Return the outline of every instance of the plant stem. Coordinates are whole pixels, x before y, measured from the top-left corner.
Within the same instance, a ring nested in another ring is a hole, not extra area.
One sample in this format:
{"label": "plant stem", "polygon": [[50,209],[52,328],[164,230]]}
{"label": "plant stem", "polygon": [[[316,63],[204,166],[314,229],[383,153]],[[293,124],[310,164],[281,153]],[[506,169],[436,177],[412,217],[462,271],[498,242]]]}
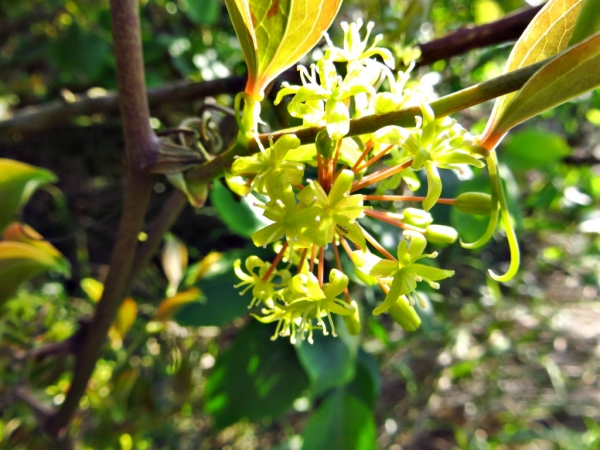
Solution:
{"label": "plant stem", "polygon": [[[436,118],[442,118],[470,107],[515,91],[521,88],[536,71],[549,62],[547,59],[446,96],[430,103]],[[385,126],[392,125],[407,127],[415,127],[415,117],[422,115],[419,107],[411,107],[378,116],[371,115],[356,119],[350,120],[350,130],[346,137],[372,133]],[[226,168],[232,164],[235,156],[245,156],[258,152],[258,145],[252,141],[246,146],[237,144],[211,161],[190,170],[187,178],[191,181],[198,181],[207,182],[221,176]],[[294,133],[299,138],[302,144],[314,143],[316,136],[324,127],[310,127],[312,128],[282,130],[275,133],[258,135],[263,144],[267,145],[269,136],[277,141],[281,136]]]}
{"label": "plant stem", "polygon": [[188,202],[184,194],[176,189],[165,203],[148,231],[148,236],[147,240],[143,242],[136,254],[129,278],[130,278],[130,286],[134,283],[142,269],[147,266],[150,260],[155,253],[162,240],[164,235],[173,225]]}
{"label": "plant stem", "polygon": [[98,304],[81,349],[77,354],[71,385],[64,402],[56,413],[47,420],[44,427],[47,432],[54,436],[65,436],[66,428],[79,405],[80,399],[85,393],[88,382],[102,353],[108,330],[115,318],[117,310],[127,292],[133,262],[138,241],[138,234],[142,227],[152,188],[152,177],[144,168],[152,165],[158,151],[159,141],[151,129],[149,121],[149,111],[145,88],[143,60],[139,21],[139,4],[137,0],[111,0],[111,13],[120,106],[125,140],[125,151],[127,159],[127,171],[123,210],[116,243],[111,258],[109,272],[102,297]]}

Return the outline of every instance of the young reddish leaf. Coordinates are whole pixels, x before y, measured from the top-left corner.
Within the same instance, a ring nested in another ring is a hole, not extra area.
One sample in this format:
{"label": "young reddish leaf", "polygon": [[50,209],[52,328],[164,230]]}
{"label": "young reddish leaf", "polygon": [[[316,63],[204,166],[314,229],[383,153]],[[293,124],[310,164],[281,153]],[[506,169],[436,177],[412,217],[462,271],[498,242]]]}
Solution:
{"label": "young reddish leaf", "polygon": [[47,270],[55,270],[61,272],[65,272],[64,264],[58,261],[54,254],[23,242],[3,241],[0,244],[0,306],[13,295],[22,283]]}
{"label": "young reddish leaf", "polygon": [[10,223],[14,220],[14,215],[17,214],[33,193],[40,185],[47,183],[51,183],[57,180],[56,176],[50,171],[13,160],[0,158],[0,232]]}
{"label": "young reddish leaf", "polygon": [[248,69],[248,77],[247,86],[254,86],[257,74],[257,43],[250,11],[249,5],[247,0],[225,0],[226,5],[245,58]]}
{"label": "young reddish leaf", "polygon": [[[510,72],[556,55],[568,46],[583,0],[550,0],[540,11],[531,22],[515,45],[510,55],[505,68],[504,73]],[[497,143],[488,141],[487,137],[495,127],[496,122],[500,119],[504,110],[516,94],[512,93],[497,99],[482,138],[482,145],[489,150],[495,147]]]}
{"label": "young reddish leaf", "polygon": [[158,307],[154,319],[160,321],[173,320],[174,317],[184,305],[191,302],[200,300],[202,296],[201,291],[196,287],[192,287],[184,291],[180,292],[163,300]]}
{"label": "young reddish leaf", "polygon": [[518,92],[514,98],[507,106],[498,120],[490,130],[487,138],[487,142],[497,143],[507,131],[516,125],[544,111],[554,107],[595,88],[600,85],[600,32],[578,44],[569,48],[534,74]]}
{"label": "young reddish leaf", "polygon": [[59,271],[62,273],[68,274],[70,269],[69,262],[54,246],[47,241],[36,231],[28,225],[15,222],[9,225],[5,230],[2,236],[3,241],[21,242],[37,248],[46,254],[54,258]]}
{"label": "young reddish leaf", "polygon": [[596,0],[584,0],[570,41],[569,46],[575,45],[583,40],[600,31],[600,1]]}
{"label": "young reddish leaf", "polygon": [[248,81],[245,92],[253,98],[261,99],[263,90],[271,80],[294,63],[316,45],[332,22],[341,4],[341,0],[226,0],[227,6],[239,40],[240,40],[248,67]]}

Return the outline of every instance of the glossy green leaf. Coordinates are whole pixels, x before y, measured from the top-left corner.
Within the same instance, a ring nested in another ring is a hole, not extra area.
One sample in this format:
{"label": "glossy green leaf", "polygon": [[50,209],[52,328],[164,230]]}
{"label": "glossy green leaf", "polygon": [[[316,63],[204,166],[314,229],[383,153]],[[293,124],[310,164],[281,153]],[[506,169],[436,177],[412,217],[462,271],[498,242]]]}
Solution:
{"label": "glossy green leaf", "polygon": [[20,285],[41,273],[50,270],[55,270],[61,272],[65,271],[64,265],[55,256],[55,255],[37,247],[22,242],[6,241],[0,241],[0,305],[13,296]]}
{"label": "glossy green leaf", "polygon": [[264,219],[262,210],[253,205],[257,200],[252,196],[242,197],[237,201],[231,192],[224,186],[220,182],[215,182],[210,194],[210,201],[220,217],[230,230],[242,236],[249,238],[255,232],[267,225],[269,222]]}
{"label": "glossy green leaf", "polygon": [[509,130],[516,125],[532,117],[600,86],[600,32],[563,52],[535,73],[521,89],[507,106],[490,131],[489,135],[491,141],[498,141]]}
{"label": "glossy green leaf", "polygon": [[[184,287],[192,284],[200,290],[200,299],[189,302],[184,302],[183,306],[174,313],[174,320],[182,326],[220,326],[231,321],[236,318],[249,314],[248,306],[252,300],[251,290],[240,296],[240,290],[233,286],[241,281],[235,274],[233,270],[233,262],[239,258],[244,259],[252,254],[261,254],[254,246],[242,251],[232,251],[221,254],[216,258],[210,258],[209,267],[202,268],[195,264],[189,268],[184,281]],[[203,274],[199,277],[199,269]]]}
{"label": "glossy green leaf", "polygon": [[372,356],[361,348],[357,353],[355,375],[353,380],[345,388],[346,392],[351,394],[364,402],[369,407],[374,408],[381,390],[381,381],[379,373],[379,366]]}
{"label": "glossy green leaf", "polygon": [[249,72],[246,93],[255,98],[260,98],[264,89],[271,80],[298,60],[317,44],[334,19],[341,4],[341,0],[226,0],[226,4],[244,53]]}
{"label": "glossy green leaf", "polygon": [[200,300],[191,302],[184,305],[175,315],[175,319],[181,326],[219,326],[229,322],[248,313],[248,306],[251,300],[251,295],[248,293],[242,296],[239,295],[239,290],[232,286],[240,281],[232,271],[209,278],[204,279],[197,283],[202,295]]}
{"label": "glossy green leaf", "polygon": [[596,0],[584,0],[569,44],[571,46],[578,43],[592,35],[600,31],[600,1]]}
{"label": "glossy green leaf", "polygon": [[513,170],[520,171],[547,167],[552,165],[561,160],[572,153],[572,149],[560,135],[551,132],[531,129],[512,134],[502,146],[502,150],[500,156],[500,161],[506,164]]}
{"label": "glossy green leaf", "polygon": [[298,360],[295,351],[287,339],[269,340],[275,329],[253,320],[237,335],[232,345],[218,356],[214,367],[207,380],[206,391],[207,399],[205,409],[214,417],[216,428],[223,428],[243,418],[258,420],[266,417],[275,418],[284,413],[308,386],[309,380]]}
{"label": "glossy green leaf", "polygon": [[11,222],[38,187],[43,184],[55,182],[57,179],[53,173],[45,169],[36,167],[20,162],[8,159],[4,159],[0,158],[0,232]]}
{"label": "glossy green leaf", "polygon": [[[515,45],[510,55],[503,73],[510,72],[556,55],[568,46],[583,0],[550,0],[534,18]],[[516,94],[512,93],[497,99],[482,139],[485,143],[487,137],[496,126],[504,111]],[[498,142],[490,142],[490,149],[495,146]]]}
{"label": "glossy green leaf", "polygon": [[367,405],[352,395],[346,393],[340,388],[322,402],[318,410],[309,420],[302,434],[303,440],[302,450],[324,449],[347,450],[376,450],[376,429],[373,412]]}
{"label": "glossy green leaf", "polygon": [[296,348],[299,359],[308,375],[311,381],[311,391],[312,395],[317,396],[325,392],[330,389],[343,386],[353,379],[355,372],[355,357],[349,347],[342,339],[333,337],[331,335],[323,336],[321,332],[316,331],[314,335],[314,345],[304,341]]}
{"label": "glossy green leaf", "polygon": [[187,0],[187,7],[186,14],[190,20],[199,25],[212,25],[219,19],[221,8],[221,2],[218,0]]}

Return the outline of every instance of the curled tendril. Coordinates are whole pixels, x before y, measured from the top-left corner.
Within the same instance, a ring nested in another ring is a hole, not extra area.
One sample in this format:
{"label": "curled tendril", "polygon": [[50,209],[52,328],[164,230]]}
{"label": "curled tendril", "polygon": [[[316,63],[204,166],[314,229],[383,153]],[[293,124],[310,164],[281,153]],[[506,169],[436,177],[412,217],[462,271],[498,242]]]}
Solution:
{"label": "curled tendril", "polygon": [[491,151],[486,157],[491,188],[491,208],[488,225],[483,235],[473,243],[467,243],[461,240],[460,242],[462,247],[469,249],[476,249],[486,244],[493,235],[497,227],[499,214],[498,208],[499,204],[499,196],[502,189],[498,172],[498,164],[495,151]]}

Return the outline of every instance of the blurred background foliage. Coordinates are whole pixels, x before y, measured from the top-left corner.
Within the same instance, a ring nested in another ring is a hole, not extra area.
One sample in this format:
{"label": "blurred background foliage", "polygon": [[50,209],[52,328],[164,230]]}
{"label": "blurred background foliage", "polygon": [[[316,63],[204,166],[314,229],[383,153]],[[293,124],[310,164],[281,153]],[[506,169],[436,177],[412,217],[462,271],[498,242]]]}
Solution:
{"label": "blurred background foliage", "polygon": [[[238,296],[231,262],[254,251],[248,238],[261,219],[254,208],[215,181],[207,205],[198,211],[186,209],[121,310],[72,428],[79,449],[393,449],[600,449],[600,328],[600,257],[600,92],[591,92],[515,129],[499,149],[502,173],[518,230],[524,262],[518,278],[503,286],[486,277],[486,267],[500,268],[508,262],[508,250],[501,234],[480,252],[470,252],[456,245],[442,249],[440,265],[457,272],[439,291],[422,293],[428,301],[420,330],[406,334],[386,315],[373,318],[368,312],[382,295],[355,276],[352,296],[362,302],[364,313],[363,338],[318,339],[314,346],[293,347],[285,340],[269,341],[272,330],[247,316],[248,296]],[[48,441],[36,427],[36,418],[17,393],[26,388],[35,401],[55,406],[64,401],[71,374],[71,356],[99,295],[115,235],[122,190],[122,138],[117,114],[93,114],[41,131],[4,130],[0,136],[0,155],[52,170],[60,182],[35,193],[20,217],[49,240],[71,261],[71,276],[68,280],[53,272],[26,283],[6,306],[0,319],[0,443],[6,449],[48,448]],[[71,103],[77,95],[100,96],[116,87],[107,1],[0,0],[0,121],[15,111],[57,99]],[[246,73],[242,55],[224,5],[218,0],[141,1],[144,54],[148,87],[158,87],[181,80],[207,81]],[[405,42],[426,42],[467,24],[491,22],[526,4],[521,0],[386,0],[372,1],[346,0],[335,23],[360,17],[377,22],[376,31],[385,33],[386,44],[399,54]],[[500,75],[511,45],[498,45],[418,68],[416,75],[442,95]],[[204,103],[232,104],[229,95],[162,104],[153,109],[152,127],[161,131],[201,113]],[[437,223],[453,225],[467,242],[479,235],[484,223],[442,205],[432,210]],[[444,198],[487,184],[483,174],[473,171],[460,176],[450,173],[444,183]],[[481,132],[491,108],[489,102],[463,111],[459,120],[474,133]],[[365,220],[365,226],[389,249],[396,248],[398,230]],[[155,213],[173,188],[157,177],[151,213]],[[274,130],[291,121],[266,101],[265,115]],[[38,349],[56,345],[51,355],[36,357]],[[340,38],[337,26],[331,30],[333,40]]]}

